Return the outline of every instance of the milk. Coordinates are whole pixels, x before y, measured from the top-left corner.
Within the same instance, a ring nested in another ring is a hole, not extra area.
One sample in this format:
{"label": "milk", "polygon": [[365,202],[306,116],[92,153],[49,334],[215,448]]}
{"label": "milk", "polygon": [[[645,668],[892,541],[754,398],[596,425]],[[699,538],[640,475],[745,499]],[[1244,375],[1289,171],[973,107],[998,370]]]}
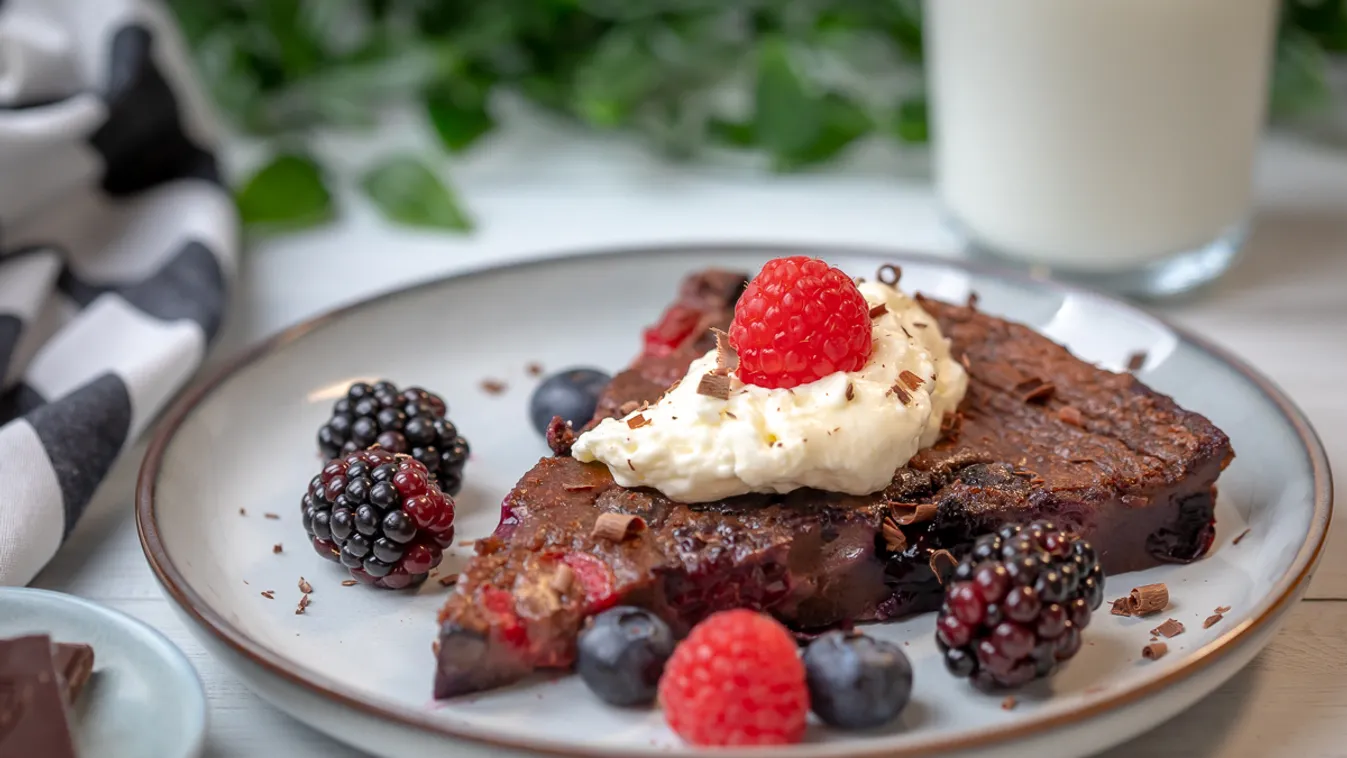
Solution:
{"label": "milk", "polygon": [[1254,150],[1264,119],[1277,5],[1273,0],[936,0],[925,3],[927,55],[934,120],[934,160],[939,194],[948,212],[980,246],[1013,258],[1087,272],[1131,269],[1209,244],[1241,226],[1250,209]]}

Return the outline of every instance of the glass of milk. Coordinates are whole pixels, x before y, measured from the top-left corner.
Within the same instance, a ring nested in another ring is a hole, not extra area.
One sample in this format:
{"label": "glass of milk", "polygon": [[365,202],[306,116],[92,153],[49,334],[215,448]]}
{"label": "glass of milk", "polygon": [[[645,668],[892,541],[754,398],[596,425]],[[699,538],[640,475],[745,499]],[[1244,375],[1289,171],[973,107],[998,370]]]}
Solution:
{"label": "glass of milk", "polygon": [[925,3],[928,74],[933,117],[934,163],[939,197],[950,218],[966,237],[972,251],[1138,297],[1183,292],[1220,276],[1233,261],[1243,241],[1250,215],[1254,156],[1264,121],[1278,6],[1275,0],[937,0]]}

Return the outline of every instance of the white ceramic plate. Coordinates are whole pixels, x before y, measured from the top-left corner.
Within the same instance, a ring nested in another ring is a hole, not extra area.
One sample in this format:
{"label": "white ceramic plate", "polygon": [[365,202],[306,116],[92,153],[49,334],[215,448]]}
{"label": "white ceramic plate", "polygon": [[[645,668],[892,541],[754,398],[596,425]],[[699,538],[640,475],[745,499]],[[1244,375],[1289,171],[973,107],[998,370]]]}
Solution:
{"label": "white ceramic plate", "polygon": [[[689,753],[665,727],[657,711],[620,711],[600,704],[575,677],[558,676],[442,705],[430,701],[435,613],[447,590],[433,580],[412,595],[341,586],[343,572],[308,549],[299,521],[298,498],[318,467],[313,434],[350,381],[383,377],[441,392],[473,449],[458,510],[460,537],[486,536],[496,524],[499,500],[547,449],[526,421],[526,404],[534,382],[524,367],[535,360],[552,370],[581,364],[617,370],[638,351],[640,328],[656,319],[685,272],[712,265],[755,271],[768,258],[800,250],[708,248],[605,253],[495,269],[439,281],[349,308],[287,332],[189,393],[170,414],[148,453],[139,484],[137,516],[147,554],[160,579],[203,641],[267,699],[318,729],[382,755],[501,755],[530,750],[565,755],[641,756]],[[916,669],[915,699],[896,726],[879,734],[850,735],[812,727],[806,744],[770,751],[775,756],[1077,756],[1104,749],[1175,715],[1230,676],[1264,645],[1287,608],[1303,591],[1319,554],[1330,515],[1329,475],[1322,450],[1302,415],[1264,378],[1227,356],[1122,303],[1096,295],[939,260],[871,251],[809,249],[856,275],[871,275],[882,261],[902,264],[904,287],[960,302],[975,289],[984,310],[1032,325],[1089,361],[1120,370],[1133,352],[1145,351],[1144,381],[1208,416],[1229,434],[1239,457],[1221,479],[1218,535],[1211,557],[1194,564],[1108,578],[1109,598],[1143,583],[1165,581],[1173,589],[1173,615],[1188,627],[1159,662],[1143,661],[1140,653],[1157,621],[1098,616],[1081,654],[1057,676],[1025,691],[1011,711],[943,672],[932,638],[932,616],[868,628],[871,633],[904,643]],[[307,613],[295,615],[300,575],[315,587]],[[1201,623],[1218,606],[1232,607],[1222,622],[1206,630]],[[471,548],[451,550],[445,569],[458,570]],[[485,394],[483,379],[504,380],[508,392]]]}
{"label": "white ceramic plate", "polygon": [[158,632],[130,617],[71,595],[27,588],[0,588],[0,639],[43,633],[58,642],[89,644],[95,651],[94,673],[73,709],[72,729],[79,755],[111,758],[193,758],[201,752],[206,729],[206,703],[203,689],[194,669],[180,651]]}

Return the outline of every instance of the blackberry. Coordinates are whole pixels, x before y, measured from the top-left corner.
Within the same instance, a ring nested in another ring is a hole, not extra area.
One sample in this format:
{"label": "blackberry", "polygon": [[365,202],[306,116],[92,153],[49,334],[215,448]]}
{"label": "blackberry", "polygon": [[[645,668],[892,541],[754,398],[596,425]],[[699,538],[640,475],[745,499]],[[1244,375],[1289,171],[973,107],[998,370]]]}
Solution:
{"label": "blackberry", "polygon": [[428,572],[442,561],[442,550],[453,543],[455,508],[453,498],[444,493],[422,463],[408,456],[377,447],[351,452],[328,463],[311,481],[301,501],[302,522],[315,550],[326,558],[342,563],[354,578],[387,589],[399,589],[423,582]]}
{"label": "blackberry", "polygon": [[1081,633],[1103,601],[1104,577],[1095,552],[1088,542],[1043,520],[1025,526],[1011,525],[979,538],[955,570],[936,623],[936,639],[948,670],[957,677],[970,678],[982,690],[1016,687],[1052,673],[1058,664],[1074,656],[1081,647]]}
{"label": "blackberry", "polygon": [[394,453],[409,455],[421,463],[435,476],[442,492],[456,496],[462,488],[463,470],[469,451],[468,443],[446,416],[447,406],[440,397],[421,388],[411,387],[402,390],[387,380],[371,384],[358,382],[350,386],[346,395],[334,403],[331,418],[318,430],[317,439],[320,451],[328,460],[376,445]]}

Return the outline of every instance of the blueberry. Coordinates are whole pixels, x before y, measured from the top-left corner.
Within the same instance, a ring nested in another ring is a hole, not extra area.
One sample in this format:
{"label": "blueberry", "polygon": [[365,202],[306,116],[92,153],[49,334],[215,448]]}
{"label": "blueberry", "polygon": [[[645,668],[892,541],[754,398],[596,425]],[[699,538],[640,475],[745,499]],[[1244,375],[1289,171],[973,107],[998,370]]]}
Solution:
{"label": "blueberry", "polygon": [[803,657],[812,709],[826,724],[843,729],[867,729],[882,726],[892,721],[908,703],[911,694],[913,675],[911,663],[897,646],[867,636],[833,631],[818,637],[807,648]]}
{"label": "blueberry", "polygon": [[650,704],[655,700],[658,682],[668,659],[674,650],[674,638],[666,623],[646,609],[620,605],[597,615],[579,636],[576,668],[583,681],[599,698],[613,705],[633,706]]}
{"label": "blueberry", "polygon": [[545,434],[548,424],[554,416],[560,416],[577,428],[588,422],[594,414],[598,398],[611,379],[609,375],[599,370],[586,368],[575,368],[559,372],[548,377],[536,388],[530,401],[530,417],[533,425],[539,434]]}

